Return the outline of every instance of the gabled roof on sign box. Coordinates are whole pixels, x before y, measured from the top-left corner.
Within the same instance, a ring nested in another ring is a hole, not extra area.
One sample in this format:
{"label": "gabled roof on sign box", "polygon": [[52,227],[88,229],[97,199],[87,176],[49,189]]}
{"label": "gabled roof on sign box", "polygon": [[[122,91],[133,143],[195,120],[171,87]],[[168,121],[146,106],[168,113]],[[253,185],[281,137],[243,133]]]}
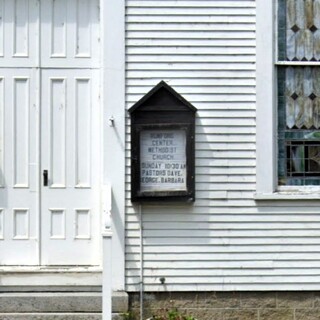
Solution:
{"label": "gabled roof on sign box", "polygon": [[184,98],[165,82],[161,81],[151,90],[137,102],[128,110],[130,113],[134,113],[136,111],[175,111],[179,110],[183,111],[196,112],[197,110],[193,105]]}

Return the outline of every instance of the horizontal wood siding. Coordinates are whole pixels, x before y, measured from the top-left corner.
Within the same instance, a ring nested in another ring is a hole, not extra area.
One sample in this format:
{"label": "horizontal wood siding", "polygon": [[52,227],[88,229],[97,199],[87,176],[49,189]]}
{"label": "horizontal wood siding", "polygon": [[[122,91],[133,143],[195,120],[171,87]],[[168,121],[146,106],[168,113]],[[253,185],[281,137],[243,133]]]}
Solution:
{"label": "horizontal wood siding", "polygon": [[[143,216],[143,245],[144,289],[150,291],[175,290],[280,290],[319,289],[320,271],[320,218],[318,202],[254,202],[255,182],[255,6],[255,0],[163,0],[159,1],[143,0],[126,0],[126,108],[130,107],[160,81],[164,80],[198,108],[196,124],[196,202],[192,205],[133,206],[130,201],[130,120],[127,118],[126,207],[126,284],[128,292],[139,290],[140,262],[140,230],[139,211]],[[165,286],[158,280],[165,276]]]}

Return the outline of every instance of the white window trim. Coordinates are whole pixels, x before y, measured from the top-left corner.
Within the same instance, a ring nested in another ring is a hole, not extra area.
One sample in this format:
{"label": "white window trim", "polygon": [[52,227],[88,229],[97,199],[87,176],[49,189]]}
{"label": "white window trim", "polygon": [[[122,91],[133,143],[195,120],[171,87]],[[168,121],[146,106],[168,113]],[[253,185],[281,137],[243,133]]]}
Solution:
{"label": "white window trim", "polygon": [[256,196],[269,195],[273,194],[276,190],[277,183],[276,146],[276,84],[275,55],[275,43],[274,39],[275,31],[275,6],[274,1],[257,0],[256,5],[256,100],[256,179]]}
{"label": "white window trim", "polygon": [[276,7],[276,0],[267,1],[265,0],[257,0],[256,5],[256,107],[256,189],[255,200],[303,200],[307,199],[320,200],[320,190],[319,186],[302,187],[296,186],[285,186],[278,187],[277,174],[278,167],[277,162],[277,86],[276,59],[277,48],[276,41],[276,28],[277,24]]}

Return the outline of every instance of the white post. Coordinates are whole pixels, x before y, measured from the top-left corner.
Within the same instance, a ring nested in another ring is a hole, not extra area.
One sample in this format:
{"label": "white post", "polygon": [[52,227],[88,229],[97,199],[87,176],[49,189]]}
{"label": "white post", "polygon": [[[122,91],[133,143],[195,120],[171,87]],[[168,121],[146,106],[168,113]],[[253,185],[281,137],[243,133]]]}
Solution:
{"label": "white post", "polygon": [[100,27],[101,49],[101,102],[103,110],[103,157],[102,161],[103,165],[103,184],[112,185],[112,198],[114,202],[112,213],[112,228],[113,234],[112,238],[113,246],[112,258],[113,266],[113,290],[118,291],[125,291],[125,285],[125,187],[125,121],[126,117],[125,100],[125,0],[100,0]]}
{"label": "white post", "polygon": [[103,311],[103,320],[111,320],[112,316],[112,261],[111,257],[112,243],[112,233],[111,228],[108,230],[104,230],[102,234],[103,240],[102,238],[103,244],[103,268],[102,289],[103,297],[102,301]]}
{"label": "white post", "polygon": [[103,296],[102,298],[103,316],[103,320],[112,320],[112,240],[111,221],[112,199],[112,192],[110,186],[104,186],[102,189],[102,201],[103,215],[104,223],[103,221],[102,240],[102,260],[103,258],[102,265],[103,269],[102,276],[102,292]]}

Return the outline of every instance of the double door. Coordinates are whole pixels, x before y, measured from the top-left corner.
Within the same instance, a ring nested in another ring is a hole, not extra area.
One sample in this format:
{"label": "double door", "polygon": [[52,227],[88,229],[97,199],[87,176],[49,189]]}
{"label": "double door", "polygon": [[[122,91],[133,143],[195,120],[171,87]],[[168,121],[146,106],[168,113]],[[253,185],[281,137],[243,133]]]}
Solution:
{"label": "double door", "polygon": [[99,265],[99,220],[100,150],[99,55],[99,11],[98,0],[0,0],[0,39],[4,39],[0,45],[0,265]]}

